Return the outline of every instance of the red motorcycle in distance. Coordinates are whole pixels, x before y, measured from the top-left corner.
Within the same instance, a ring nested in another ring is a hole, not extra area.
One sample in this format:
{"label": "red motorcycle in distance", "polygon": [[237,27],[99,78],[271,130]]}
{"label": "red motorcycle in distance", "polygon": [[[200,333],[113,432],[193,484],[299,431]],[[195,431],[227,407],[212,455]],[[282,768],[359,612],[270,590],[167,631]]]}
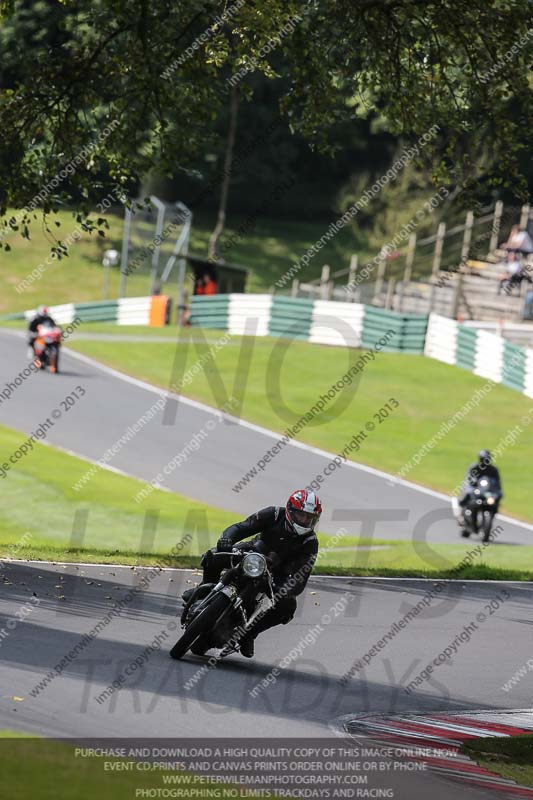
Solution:
{"label": "red motorcycle in distance", "polygon": [[62,333],[61,328],[47,324],[38,325],[37,334],[33,344],[35,359],[35,365],[41,369],[49,368],[50,372],[55,373],[59,372],[59,355],[61,344],[61,339]]}

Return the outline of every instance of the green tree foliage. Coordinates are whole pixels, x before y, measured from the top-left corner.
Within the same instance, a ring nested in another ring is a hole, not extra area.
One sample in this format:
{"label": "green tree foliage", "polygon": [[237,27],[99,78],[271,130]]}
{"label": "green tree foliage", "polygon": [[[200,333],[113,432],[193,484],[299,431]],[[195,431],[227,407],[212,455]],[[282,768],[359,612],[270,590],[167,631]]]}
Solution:
{"label": "green tree foliage", "polygon": [[[302,134],[290,132],[285,118],[280,115],[279,104],[284,85],[283,81],[271,80],[262,75],[255,75],[252,81],[254,102],[240,104],[235,152],[232,164],[229,206],[231,213],[248,216],[327,221],[345,207],[345,192],[340,190],[352,174],[356,173],[365,187],[386,170],[399,146],[398,138],[390,134],[374,113],[337,124],[330,134],[330,141],[335,147],[335,157],[311,147]],[[209,186],[219,187],[223,175],[226,139],[229,123],[228,108],[222,110],[217,121],[214,138],[198,156],[194,170],[178,172],[172,180],[165,180],[155,174],[143,184],[143,194],[154,193],[171,201],[178,197],[196,211],[216,211],[220,192],[204,190]]]}
{"label": "green tree foliage", "polygon": [[[71,197],[85,214],[112,184],[128,189],[152,169],[163,175],[190,174],[216,138],[216,121],[227,106],[230,82],[238,83],[242,97],[254,102],[254,74],[260,73],[279,83],[280,107],[290,131],[303,135],[313,146],[329,150],[339,129],[370,113],[379,113],[392,133],[416,138],[437,123],[441,130],[431,149],[435,180],[472,190],[479,178],[477,154],[483,146],[491,167],[482,174],[487,185],[506,184],[523,191],[521,173],[532,126],[530,73],[533,35],[530,0],[259,0],[236,0],[220,3],[201,0],[5,0],[0,5],[0,215],[10,207],[23,208],[87,145],[91,154],[39,204],[47,214]],[[33,214],[25,213],[5,224],[26,228]],[[102,132],[112,125],[112,132],[102,140]]]}

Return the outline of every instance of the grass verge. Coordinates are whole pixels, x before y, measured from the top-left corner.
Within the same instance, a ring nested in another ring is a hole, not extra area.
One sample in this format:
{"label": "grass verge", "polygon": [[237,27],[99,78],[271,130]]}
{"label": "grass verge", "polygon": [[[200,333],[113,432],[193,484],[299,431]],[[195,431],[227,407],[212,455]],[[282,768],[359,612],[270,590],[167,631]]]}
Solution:
{"label": "grass verge", "polygon": [[[431,445],[418,464],[410,464],[414,455],[435,437],[442,425],[467,404],[488,381],[460,369],[418,355],[379,353],[366,366],[359,381],[342,390],[296,437],[300,440],[330,451],[340,452],[356,434],[363,432],[358,449],[348,457],[393,474],[401,471],[405,479],[452,494],[480,449],[501,450],[497,462],[503,476],[504,498],[501,511],[533,522],[529,479],[531,450],[533,446],[533,400],[502,385],[492,384],[482,400]],[[221,408],[230,394],[242,401],[242,418],[281,432],[301,418],[359,358],[360,351],[264,337],[234,337],[216,352],[216,359],[203,359],[204,368],[186,372],[208,353],[214,331],[210,331],[205,346],[183,339],[175,343],[139,343],[133,349],[128,342],[71,340],[73,349],[165,389],[187,373],[188,379],[184,392],[187,396]],[[386,416],[379,413],[392,396],[400,405]],[[181,336],[199,338],[203,331],[188,328]],[[250,469],[262,454],[250,454]],[[265,479],[274,467],[270,463],[261,475]],[[327,498],[327,478],[320,493]],[[375,427],[367,434],[366,422]],[[313,474],[301,479],[311,481]]]}
{"label": "grass verge", "polygon": [[[383,564],[378,557],[365,564],[366,559],[359,561],[356,557],[352,565],[323,564],[319,558],[313,574],[350,577],[389,577],[469,580],[508,581],[528,581],[533,579],[533,573],[529,570],[524,570],[503,566],[490,566],[485,563],[467,567],[458,573],[452,565],[449,569],[419,566],[410,566],[396,567]],[[175,568],[194,569],[199,567],[199,556],[170,556],[166,553],[139,553],[125,550],[49,547],[24,548],[16,555],[20,559],[110,564],[117,563],[128,565],[143,565],[147,566],[162,564]],[[0,556],[8,555],[6,548],[0,544]]]}
{"label": "grass verge", "polygon": [[[94,563],[152,564],[163,563],[177,567],[197,567],[200,554],[215,543],[222,530],[237,519],[234,514],[198,503],[183,496],[156,490],[144,503],[134,504],[131,499],[143,482],[102,469],[77,492],[72,488],[91,465],[87,462],[52,447],[36,443],[32,452],[10,469],[2,483],[3,502],[0,511],[0,557],[58,561],[85,561]],[[465,543],[432,545],[385,539],[372,540],[346,535],[341,539],[320,533],[321,550],[315,571],[321,574],[432,577],[458,577],[452,570],[477,543]],[[460,573],[461,579],[528,580],[533,574],[524,566],[533,562],[533,548],[498,545],[481,548],[472,566]],[[21,444],[22,433],[0,426],[0,464]],[[169,559],[167,554],[180,541],[184,543],[178,555]]]}
{"label": "grass verge", "polygon": [[[0,509],[0,540],[5,549],[9,544],[19,552],[49,552],[48,548],[56,548],[57,553],[83,549],[103,551],[116,555],[122,552],[167,552],[188,533],[191,537],[182,552],[202,552],[217,539],[221,531],[235,520],[234,514],[199,503],[182,495],[155,490],[145,501],[135,503],[132,499],[144,482],[105,470],[97,470],[93,477],[77,492],[73,487],[92,466],[89,462],[69,455],[55,448],[36,443],[32,452],[12,466],[2,481],[2,505]],[[6,462],[26,436],[14,430],[0,426],[0,463]]]}
{"label": "grass verge", "polygon": [[[171,782],[170,791],[176,790],[175,796],[206,797],[215,796],[224,800],[235,797],[235,789],[228,784],[207,782],[202,775],[178,769],[136,769],[138,763],[149,763],[132,754],[139,747],[138,740],[118,740],[115,749],[126,748],[126,758],[116,758],[112,756],[76,757],[76,748],[63,742],[3,730],[0,734],[0,768],[2,775],[2,798],[34,798],[38,800],[73,800],[96,797],[100,800],[129,800],[136,797],[155,796],[154,790],[164,792],[167,782]],[[104,765],[111,762],[115,766],[112,771]],[[172,756],[168,761],[178,763]]]}
{"label": "grass verge", "polygon": [[[449,579],[464,581],[474,580],[499,581],[528,581],[533,579],[533,573],[529,570],[513,569],[509,567],[496,567],[482,564],[466,567],[459,573],[452,566],[448,569],[440,568],[409,566],[400,567],[386,566],[377,558],[366,564],[366,558],[359,561],[356,557],[352,565],[323,564],[319,558],[313,574],[349,577],[427,578],[432,580]],[[152,566],[162,564],[169,567],[187,569],[199,569],[199,556],[175,556],[169,557],[167,553],[139,553],[125,550],[49,547],[23,548],[15,554],[17,559],[57,562],[62,561],[101,564],[115,564]],[[0,544],[0,558],[9,555],[9,549]]]}
{"label": "grass verge", "polygon": [[[109,225],[105,237],[81,232],[80,239],[69,247],[69,256],[58,261],[49,259],[50,249],[55,243],[39,224],[32,225],[30,241],[15,233],[7,235],[12,252],[2,254],[3,269],[0,275],[0,314],[25,310],[44,302],[54,304],[102,299],[104,282],[102,260],[105,249],[122,249],[123,214],[110,211],[104,216]],[[248,285],[248,291],[265,291],[298,260],[327,228],[329,223],[267,219],[263,218],[244,236],[239,233],[239,226],[248,219],[233,214],[221,240],[225,261],[244,265],[251,269]],[[319,277],[323,264],[330,264],[333,270],[349,266],[351,254],[357,249],[360,260],[374,257],[378,249],[370,247],[366,237],[359,232],[357,241],[351,229],[345,228],[324,246],[319,259],[312,259],[304,274],[306,280]],[[195,213],[189,248],[191,254],[206,258],[210,235],[215,221],[211,215]],[[127,295],[131,297],[147,295],[150,288],[150,263],[148,258],[127,280]],[[69,210],[65,210],[52,217],[49,223],[57,238],[64,240],[79,227]],[[134,243],[140,247],[149,244],[156,230],[143,222],[133,228]],[[118,267],[110,270],[109,298],[118,298],[120,274]],[[170,236],[161,246],[160,271],[170,255],[175,242]],[[45,267],[35,281],[21,284],[39,266]],[[174,293],[175,276],[173,272],[166,290]]]}
{"label": "grass verge", "polygon": [[469,756],[481,766],[486,768],[504,778],[512,780],[522,786],[533,787],[533,734],[527,734],[505,738],[486,738],[474,740],[462,745],[461,751]]}

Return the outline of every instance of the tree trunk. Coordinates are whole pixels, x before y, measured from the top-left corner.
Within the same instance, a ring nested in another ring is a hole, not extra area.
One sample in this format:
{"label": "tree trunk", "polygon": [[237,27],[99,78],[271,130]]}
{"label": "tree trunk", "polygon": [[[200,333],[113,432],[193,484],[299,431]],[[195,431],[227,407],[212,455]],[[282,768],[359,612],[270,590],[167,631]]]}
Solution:
{"label": "tree trunk", "polygon": [[219,239],[224,230],[225,226],[227,203],[231,178],[234,145],[236,136],[238,106],[239,102],[238,90],[236,86],[232,86],[230,98],[230,117],[224,167],[224,174],[222,183],[217,221],[209,241],[208,254],[208,260],[215,261],[219,259],[218,246]]}

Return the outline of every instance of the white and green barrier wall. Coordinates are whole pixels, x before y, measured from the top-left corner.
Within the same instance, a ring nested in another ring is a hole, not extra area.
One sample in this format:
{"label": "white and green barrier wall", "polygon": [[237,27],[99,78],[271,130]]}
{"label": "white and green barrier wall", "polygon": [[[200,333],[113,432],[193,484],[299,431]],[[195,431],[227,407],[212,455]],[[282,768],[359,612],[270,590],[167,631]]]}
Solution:
{"label": "white and green barrier wall", "polygon": [[465,368],[477,375],[508,386],[525,394],[529,397],[533,397],[533,349],[513,344],[497,334],[465,326],[454,320],[432,313],[429,317],[426,339],[424,350],[425,355],[447,363]]}
{"label": "white and green barrier wall", "polygon": [[[144,325],[161,326],[165,324],[169,298],[162,295],[133,298],[122,298],[117,300],[62,304],[48,307],[50,314],[58,324],[68,324],[78,319],[82,322],[108,322],[120,325]],[[36,308],[26,311],[2,316],[4,320],[30,319],[35,316]]]}
{"label": "white and green barrier wall", "polygon": [[301,339],[312,343],[367,348],[371,349],[380,341],[380,350],[421,354],[462,368],[533,397],[533,350],[513,344],[497,334],[463,325],[457,321],[433,313],[429,315],[406,315],[362,304],[267,295],[228,294],[209,297],[193,297],[190,321],[195,326],[219,328],[234,334],[267,335]]}
{"label": "white and green barrier wall", "polygon": [[[468,370],[479,376],[505,385],[533,398],[533,349],[513,344],[497,334],[464,325],[452,319],[433,313],[429,315],[406,315],[362,304],[286,297],[267,294],[238,294],[192,296],[190,325],[224,330],[239,335],[276,336],[304,340],[312,343],[373,349],[378,342],[381,351],[421,354]],[[113,322],[119,325],[143,325],[162,326],[168,321],[169,297],[157,296],[58,305],[50,307],[50,312],[59,324],[68,324],[78,319],[82,322]],[[4,319],[31,319],[35,313],[34,309],[2,317]]]}
{"label": "white and green barrier wall", "polygon": [[231,294],[203,297],[192,297],[190,323],[195,326],[219,328],[234,334],[266,335],[300,339],[314,343],[356,347],[371,347],[379,338],[388,335],[383,350],[423,353],[428,315],[404,315],[360,304],[285,297],[268,294],[262,295]]}

